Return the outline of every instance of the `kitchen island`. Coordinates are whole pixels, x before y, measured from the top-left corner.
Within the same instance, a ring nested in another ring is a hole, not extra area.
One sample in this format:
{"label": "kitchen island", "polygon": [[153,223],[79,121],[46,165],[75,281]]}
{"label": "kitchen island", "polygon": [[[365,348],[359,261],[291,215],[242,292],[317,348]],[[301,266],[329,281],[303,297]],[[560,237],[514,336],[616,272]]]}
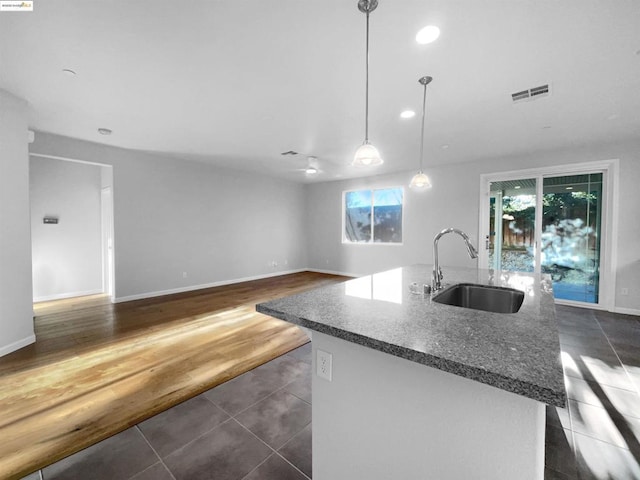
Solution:
{"label": "kitchen island", "polygon": [[[257,305],[257,311],[312,329],[314,368],[316,372],[318,351],[325,353],[324,372],[330,374],[330,380],[313,375],[313,480],[366,479],[520,479],[543,480],[544,468],[545,404],[563,406],[566,402],[550,277],[538,275],[484,270],[446,268],[446,283],[470,283],[515,288],[526,293],[518,313],[501,314],[435,303],[430,296],[410,293],[409,285],[429,283],[431,266],[415,264]],[[326,364],[326,353],[331,355],[331,364]]]}

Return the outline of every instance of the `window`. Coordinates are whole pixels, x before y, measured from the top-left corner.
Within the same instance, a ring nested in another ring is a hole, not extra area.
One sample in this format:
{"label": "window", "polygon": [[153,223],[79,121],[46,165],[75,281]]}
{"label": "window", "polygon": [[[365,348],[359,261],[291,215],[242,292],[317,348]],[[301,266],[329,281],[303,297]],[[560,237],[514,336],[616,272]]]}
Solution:
{"label": "window", "polygon": [[398,187],[384,189],[349,191],[344,193],[344,224],[343,243],[367,243],[398,244],[402,243],[403,193],[403,189]]}

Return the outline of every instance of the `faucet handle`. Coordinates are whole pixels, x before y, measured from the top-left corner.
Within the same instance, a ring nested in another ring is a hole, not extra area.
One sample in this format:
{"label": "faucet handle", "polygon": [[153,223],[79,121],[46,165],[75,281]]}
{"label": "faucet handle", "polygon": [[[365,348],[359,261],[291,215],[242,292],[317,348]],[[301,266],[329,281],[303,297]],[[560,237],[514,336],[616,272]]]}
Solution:
{"label": "faucet handle", "polygon": [[432,289],[430,289],[434,292],[440,289],[441,287],[441,281],[443,278],[442,270],[439,266],[436,271],[435,267],[432,274]]}

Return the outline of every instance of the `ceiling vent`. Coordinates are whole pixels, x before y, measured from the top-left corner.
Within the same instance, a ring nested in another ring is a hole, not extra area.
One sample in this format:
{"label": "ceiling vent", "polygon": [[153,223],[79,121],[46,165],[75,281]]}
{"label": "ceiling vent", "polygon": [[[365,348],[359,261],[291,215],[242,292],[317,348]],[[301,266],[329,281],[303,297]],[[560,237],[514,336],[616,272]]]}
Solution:
{"label": "ceiling vent", "polygon": [[547,96],[550,94],[550,87],[548,83],[544,85],[521,91],[511,94],[513,103],[519,103],[524,101],[528,101]]}
{"label": "ceiling vent", "polygon": [[523,91],[517,92],[512,94],[512,100],[515,102],[521,101],[530,98],[530,94],[528,89]]}

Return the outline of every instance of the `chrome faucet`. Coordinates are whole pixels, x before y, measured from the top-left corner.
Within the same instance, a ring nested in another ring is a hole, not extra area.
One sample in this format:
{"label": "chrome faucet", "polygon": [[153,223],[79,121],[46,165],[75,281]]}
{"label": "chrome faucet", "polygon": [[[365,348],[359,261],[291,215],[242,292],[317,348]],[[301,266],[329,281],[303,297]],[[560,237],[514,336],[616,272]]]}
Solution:
{"label": "chrome faucet", "polygon": [[441,289],[443,276],[442,271],[439,265],[438,252],[438,241],[445,234],[453,232],[461,236],[465,242],[470,258],[477,258],[478,254],[477,250],[472,244],[467,234],[458,229],[451,227],[443,230],[435,236],[433,243],[433,254],[434,262],[432,278],[432,292]]}

